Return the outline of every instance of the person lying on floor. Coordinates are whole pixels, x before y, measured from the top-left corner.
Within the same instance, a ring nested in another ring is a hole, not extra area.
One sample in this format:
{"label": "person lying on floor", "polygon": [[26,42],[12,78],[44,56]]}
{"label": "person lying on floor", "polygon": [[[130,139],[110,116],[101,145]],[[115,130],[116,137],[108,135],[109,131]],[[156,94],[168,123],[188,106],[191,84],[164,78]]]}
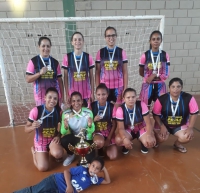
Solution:
{"label": "person lying on floor", "polygon": [[[69,193],[76,193],[86,189],[87,188],[94,184],[94,185],[105,184],[109,184],[111,181],[107,170],[105,166],[104,167],[104,162],[102,158],[100,157],[95,157],[91,162],[88,167],[88,168],[81,166],[73,167],[69,169],[64,171],[64,173],[55,173],[44,179],[36,185],[25,188],[14,192],[15,193],[43,193],[50,192]],[[101,171],[105,172],[104,173],[104,178],[96,176]]]}

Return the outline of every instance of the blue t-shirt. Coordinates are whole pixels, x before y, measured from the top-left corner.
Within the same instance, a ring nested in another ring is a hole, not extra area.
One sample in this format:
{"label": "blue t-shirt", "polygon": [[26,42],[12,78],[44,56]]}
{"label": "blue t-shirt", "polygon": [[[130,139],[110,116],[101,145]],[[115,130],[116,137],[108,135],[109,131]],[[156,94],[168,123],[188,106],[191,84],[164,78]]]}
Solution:
{"label": "blue t-shirt", "polygon": [[[84,190],[94,184],[97,185],[101,184],[104,179],[105,178],[99,177],[95,177],[90,176],[88,172],[88,168],[86,168],[82,166],[77,166],[79,167],[74,167],[70,169],[71,177],[71,183],[74,189],[74,193],[77,193],[76,189],[77,190],[79,191]],[[64,174],[62,173],[58,173],[54,174],[56,181],[56,183],[58,187],[59,193],[65,193],[66,191],[67,186],[65,181]]]}

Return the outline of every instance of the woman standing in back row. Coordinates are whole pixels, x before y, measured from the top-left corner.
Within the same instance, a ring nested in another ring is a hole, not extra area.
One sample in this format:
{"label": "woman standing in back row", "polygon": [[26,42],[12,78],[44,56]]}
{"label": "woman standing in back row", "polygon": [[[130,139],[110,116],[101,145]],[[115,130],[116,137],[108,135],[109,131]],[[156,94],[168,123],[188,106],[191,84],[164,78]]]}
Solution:
{"label": "woman standing in back row", "polygon": [[39,105],[45,104],[45,94],[46,90],[50,87],[55,87],[57,90],[59,94],[59,101],[60,105],[63,101],[64,103],[63,98],[64,94],[62,77],[61,70],[60,66],[58,61],[51,56],[50,57],[51,45],[52,47],[51,40],[47,37],[40,37],[38,43],[40,54],[32,58],[29,62],[27,66],[26,75],[26,81],[29,83],[33,83],[34,85],[34,97],[36,105],[37,106],[41,106]]}
{"label": "woman standing in back row", "polygon": [[66,94],[66,102],[70,103],[70,97],[72,93],[76,91],[80,93],[83,99],[83,106],[88,107],[86,106],[90,106],[90,101],[91,103],[94,99],[94,80],[93,73],[94,63],[91,55],[85,52],[83,52],[84,40],[84,36],[79,32],[74,32],[74,33],[71,38],[71,43],[74,48],[74,51],[69,53],[64,56],[63,61],[62,68],[64,68],[64,82]]}
{"label": "woman standing in back row", "polygon": [[170,63],[169,56],[166,52],[160,49],[160,45],[162,41],[162,35],[160,31],[153,31],[150,36],[150,40],[149,41],[150,45],[150,49],[148,50],[141,56],[139,66],[139,74],[143,77],[144,77],[140,94],[140,98],[149,108],[153,100],[155,102],[158,97],[166,93],[166,86],[165,81],[169,76],[169,67]]}
{"label": "woman standing in back row", "polygon": [[99,50],[96,56],[96,68],[95,77],[96,87],[101,83],[103,83],[108,87],[109,91],[109,95],[107,100],[112,102],[121,104],[122,102],[122,95],[123,91],[127,88],[128,82],[128,78],[127,65],[128,61],[127,59],[126,52],[121,48],[116,46],[117,32],[115,28],[110,26],[106,28],[105,33],[105,38],[107,46]]}

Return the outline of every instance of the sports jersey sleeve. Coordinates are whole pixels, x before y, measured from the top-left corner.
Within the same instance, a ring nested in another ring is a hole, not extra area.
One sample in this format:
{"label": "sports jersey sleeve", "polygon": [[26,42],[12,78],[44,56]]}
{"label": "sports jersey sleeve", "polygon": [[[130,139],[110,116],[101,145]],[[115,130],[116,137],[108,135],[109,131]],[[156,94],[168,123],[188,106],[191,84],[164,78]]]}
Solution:
{"label": "sports jersey sleeve", "polygon": [[199,112],[198,105],[194,97],[192,97],[189,103],[189,110],[191,115],[196,114],[200,113]]}
{"label": "sports jersey sleeve", "polygon": [[84,170],[83,166],[76,166],[78,167],[74,167],[70,168],[70,171],[71,175],[77,175],[83,172],[83,168]]}
{"label": "sports jersey sleeve", "polygon": [[68,61],[67,54],[63,57],[62,68],[67,69],[68,69]]}
{"label": "sports jersey sleeve", "polygon": [[38,114],[38,108],[36,107],[34,107],[30,112],[29,116],[28,121],[32,123],[37,120]]}
{"label": "sports jersey sleeve", "polygon": [[97,53],[96,57],[96,61],[94,62],[99,63],[100,63],[101,60],[100,55],[100,49]]}
{"label": "sports jersey sleeve", "polygon": [[140,58],[139,65],[140,66],[142,66],[142,68],[145,64],[146,58],[144,52]]}
{"label": "sports jersey sleeve", "polygon": [[118,107],[116,113],[116,120],[119,121],[123,121],[124,120],[123,111],[121,107]]}
{"label": "sports jersey sleeve", "polygon": [[157,99],[155,103],[154,102],[153,110],[152,111],[154,115],[160,116],[161,114],[162,105],[161,104],[159,100]]}
{"label": "sports jersey sleeve", "polygon": [[[87,133],[86,137],[89,141],[90,140],[94,137],[92,137],[93,135],[94,130],[95,132],[95,126],[93,121],[91,126],[92,127],[88,127],[88,125],[86,129]],[[90,118],[93,120],[93,114],[91,110],[90,113]]]}
{"label": "sports jersey sleeve", "polygon": [[123,63],[128,63],[127,55],[125,51],[123,49],[122,52],[122,57]]}
{"label": "sports jersey sleeve", "polygon": [[170,60],[169,55],[170,54],[166,53],[166,57],[167,61],[163,66],[163,69],[161,75],[160,73],[160,78],[163,82],[164,81],[169,77],[169,70]]}
{"label": "sports jersey sleeve", "polygon": [[35,74],[34,64],[33,63],[31,59],[28,63],[27,67],[26,72],[27,75],[31,75]]}
{"label": "sports jersey sleeve", "polygon": [[142,115],[145,116],[149,114],[149,110],[146,104],[145,103],[141,101]]}
{"label": "sports jersey sleeve", "polygon": [[89,66],[90,70],[92,68],[94,68],[94,63],[93,59],[91,55],[89,55]]}
{"label": "sports jersey sleeve", "polygon": [[62,77],[61,69],[60,64],[58,64],[57,69],[57,77]]}

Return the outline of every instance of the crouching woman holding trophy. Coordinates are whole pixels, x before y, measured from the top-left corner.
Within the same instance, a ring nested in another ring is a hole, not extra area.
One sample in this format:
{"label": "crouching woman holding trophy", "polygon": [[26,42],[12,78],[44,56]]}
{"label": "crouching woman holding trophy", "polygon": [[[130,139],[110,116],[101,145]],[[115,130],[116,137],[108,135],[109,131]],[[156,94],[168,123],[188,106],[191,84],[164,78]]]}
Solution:
{"label": "crouching woman holding trophy", "polygon": [[[70,101],[71,105],[70,109],[67,110],[63,112],[62,116],[61,133],[63,136],[61,139],[61,144],[66,151],[67,153],[67,158],[64,160],[63,165],[66,166],[70,164],[71,164],[75,157],[75,154],[71,151],[70,150],[68,146],[69,146],[70,143],[73,147],[74,146],[80,141],[80,138],[76,136],[80,133],[82,127],[86,129],[84,133],[85,137],[85,141],[91,144],[93,143],[92,139],[94,138],[92,136],[95,129],[95,127],[93,121],[93,116],[92,112],[88,108],[82,107],[83,103],[83,101],[82,97],[80,93],[75,91],[71,94],[71,98]],[[89,161],[95,156],[95,152],[93,150],[91,153],[86,156],[87,160]]]}

